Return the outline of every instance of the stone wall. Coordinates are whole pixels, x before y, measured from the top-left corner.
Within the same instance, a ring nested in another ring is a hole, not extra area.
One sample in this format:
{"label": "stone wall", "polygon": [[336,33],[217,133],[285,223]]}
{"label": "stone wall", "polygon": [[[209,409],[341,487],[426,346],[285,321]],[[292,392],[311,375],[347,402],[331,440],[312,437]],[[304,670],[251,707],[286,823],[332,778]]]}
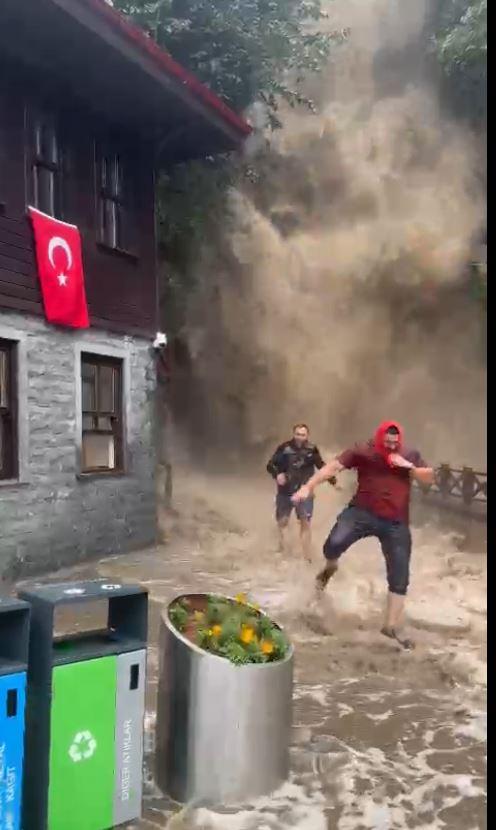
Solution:
{"label": "stone wall", "polygon": [[[152,544],[156,541],[154,396],[156,384],[155,367],[150,341],[135,337],[116,335],[96,330],[71,332],[46,325],[43,320],[32,317],[0,312],[0,337],[17,341],[19,416],[19,481],[0,483],[0,575],[7,579],[48,568],[52,569],[96,556],[114,554]],[[125,473],[119,476],[80,476],[81,407],[80,357],[81,351],[123,358]]]}

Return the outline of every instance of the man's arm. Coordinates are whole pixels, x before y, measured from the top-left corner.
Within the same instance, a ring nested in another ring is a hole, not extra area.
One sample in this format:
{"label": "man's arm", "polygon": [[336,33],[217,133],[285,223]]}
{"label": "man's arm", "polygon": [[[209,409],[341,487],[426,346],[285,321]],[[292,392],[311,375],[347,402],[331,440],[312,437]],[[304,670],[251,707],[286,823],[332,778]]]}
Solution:
{"label": "man's arm", "polygon": [[[314,454],[314,464],[317,470],[321,470],[325,465],[325,463],[318,448],[315,445]],[[337,482],[335,475],[332,475],[328,480],[330,485],[335,486]]]}
{"label": "man's arm", "polygon": [[275,479],[281,470],[280,471],[281,457],[282,453],[283,445],[279,445],[269,460],[266,466],[267,472]]}
{"label": "man's arm", "polygon": [[432,467],[427,466],[425,462],[417,452],[413,457],[413,460],[411,461],[396,453],[389,455],[389,463],[394,467],[407,469],[411,479],[416,481],[420,484],[427,487],[433,484],[434,480],[434,471]]}
{"label": "man's arm", "polygon": [[295,503],[311,497],[316,487],[320,484],[335,477],[337,473],[341,472],[345,468],[338,459],[337,457],[330,462],[326,464],[320,469],[293,495],[292,500]]}
{"label": "man's arm", "polygon": [[415,480],[420,484],[424,486],[431,486],[434,482],[434,472],[433,468],[429,467],[417,467],[413,466],[410,471],[410,477]]}

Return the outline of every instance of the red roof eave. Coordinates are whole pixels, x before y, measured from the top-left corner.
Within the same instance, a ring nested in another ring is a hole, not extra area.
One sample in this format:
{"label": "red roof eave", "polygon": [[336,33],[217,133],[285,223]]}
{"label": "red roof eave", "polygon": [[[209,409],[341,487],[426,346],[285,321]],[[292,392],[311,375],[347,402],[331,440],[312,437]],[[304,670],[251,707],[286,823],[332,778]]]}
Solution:
{"label": "red roof eave", "polygon": [[251,126],[190,72],[179,64],[139,27],[129,21],[125,16],[115,9],[104,0],[85,0],[86,4],[102,17],[127,40],[133,44],[139,51],[146,54],[162,70],[188,88],[192,95],[201,100],[239,134],[240,138],[246,138],[252,131]]}

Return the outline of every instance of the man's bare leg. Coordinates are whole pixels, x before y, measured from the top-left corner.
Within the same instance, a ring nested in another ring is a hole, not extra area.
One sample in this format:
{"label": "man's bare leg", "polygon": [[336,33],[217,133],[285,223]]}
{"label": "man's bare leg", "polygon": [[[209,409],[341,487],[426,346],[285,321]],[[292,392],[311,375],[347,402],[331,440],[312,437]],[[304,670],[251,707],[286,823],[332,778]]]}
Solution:
{"label": "man's bare leg", "polygon": [[309,519],[303,517],[300,521],[300,536],[303,554],[304,557],[307,562],[312,562],[311,541],[311,525]]}
{"label": "man's bare leg", "polygon": [[316,586],[318,591],[320,592],[324,591],[329,581],[334,575],[338,569],[338,562],[335,560],[327,560],[324,568],[318,574],[316,578]]}
{"label": "man's bare leg", "polygon": [[397,633],[402,621],[405,603],[405,596],[389,591],[387,596],[386,611],[384,625],[380,632],[384,635],[395,640],[405,648],[413,649],[414,645],[409,639],[400,639]]}
{"label": "man's bare leg", "polygon": [[289,518],[284,518],[277,521],[279,541],[279,552],[282,553],[286,552],[287,548],[287,530],[289,522]]}
{"label": "man's bare leg", "polygon": [[403,615],[405,603],[405,596],[393,593],[390,590],[387,595],[386,611],[384,627],[388,629],[397,629],[401,623]]}

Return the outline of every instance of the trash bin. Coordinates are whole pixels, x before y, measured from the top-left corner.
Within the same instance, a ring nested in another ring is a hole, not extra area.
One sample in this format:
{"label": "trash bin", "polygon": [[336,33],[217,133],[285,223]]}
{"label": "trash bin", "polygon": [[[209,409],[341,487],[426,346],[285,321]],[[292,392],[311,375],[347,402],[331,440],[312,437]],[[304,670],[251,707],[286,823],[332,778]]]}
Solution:
{"label": "trash bin", "polygon": [[[289,751],[292,717],[293,650],[290,644],[285,658],[274,662],[235,665],[227,659],[210,653],[197,646],[175,628],[168,617],[172,602],[162,616],[159,646],[159,680],[157,704],[156,747],[156,781],[161,790],[180,803],[211,804],[228,804],[271,793],[288,778],[289,771]],[[189,595],[186,599],[195,600],[202,595]]]}
{"label": "trash bin", "polygon": [[[104,830],[141,816],[144,700],[145,688],[147,623],[147,592],[139,586],[118,584],[101,581],[40,585],[21,591],[20,596],[31,604],[26,741],[26,768],[23,810],[23,830]],[[61,636],[55,636],[54,619],[57,606],[92,602],[108,598],[108,615],[106,628]]]}
{"label": "trash bin", "polygon": [[21,799],[23,775],[26,677],[27,669],[29,630],[29,608],[28,604],[16,599],[0,597],[0,830],[21,830]]}

